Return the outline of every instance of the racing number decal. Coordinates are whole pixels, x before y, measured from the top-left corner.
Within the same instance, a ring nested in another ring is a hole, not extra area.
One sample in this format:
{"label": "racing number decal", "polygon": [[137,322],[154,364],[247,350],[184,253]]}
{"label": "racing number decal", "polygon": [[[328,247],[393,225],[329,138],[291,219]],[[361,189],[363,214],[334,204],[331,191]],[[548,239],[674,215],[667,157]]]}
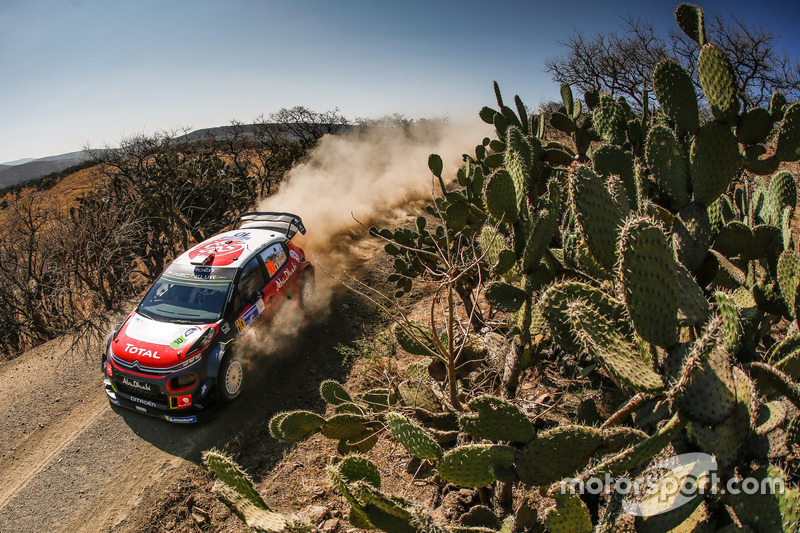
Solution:
{"label": "racing number decal", "polygon": [[236,322],[236,324],[240,332],[247,328],[251,324],[264,312],[265,308],[264,302],[260,298],[256,300],[255,304],[245,311]]}

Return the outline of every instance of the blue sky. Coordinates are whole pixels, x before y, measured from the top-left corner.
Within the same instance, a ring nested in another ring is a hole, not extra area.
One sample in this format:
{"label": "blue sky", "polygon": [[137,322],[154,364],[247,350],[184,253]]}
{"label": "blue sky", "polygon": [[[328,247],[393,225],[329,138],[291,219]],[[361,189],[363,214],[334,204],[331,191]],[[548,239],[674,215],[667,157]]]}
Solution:
{"label": "blue sky", "polygon": [[[320,112],[338,107],[350,119],[398,113],[411,117],[476,117],[481,106],[493,104],[492,80],[497,80],[509,99],[516,93],[531,107],[558,96],[558,89],[544,70],[544,59],[563,53],[560,43],[578,30],[588,34],[617,30],[621,15],[641,16],[665,31],[675,27],[673,13],[677,2],[639,0],[547,2],[532,1],[368,0],[161,0],[0,0],[0,162],[59,154],[92,146],[115,145],[125,136],[186,127],[193,129],[228,124],[232,118],[243,122],[299,104]],[[800,59],[799,10],[796,2],[700,1],[707,12],[731,13],[781,34],[781,47]]]}

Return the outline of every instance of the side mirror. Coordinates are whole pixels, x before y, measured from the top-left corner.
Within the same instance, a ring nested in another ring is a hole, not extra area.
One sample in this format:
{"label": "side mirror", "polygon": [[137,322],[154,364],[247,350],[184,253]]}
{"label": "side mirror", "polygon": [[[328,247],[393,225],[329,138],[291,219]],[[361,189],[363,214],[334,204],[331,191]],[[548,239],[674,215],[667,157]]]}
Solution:
{"label": "side mirror", "polygon": [[251,296],[251,303],[255,303],[258,299],[262,299],[264,297],[264,293],[263,292],[259,290],[260,291],[254,291]]}

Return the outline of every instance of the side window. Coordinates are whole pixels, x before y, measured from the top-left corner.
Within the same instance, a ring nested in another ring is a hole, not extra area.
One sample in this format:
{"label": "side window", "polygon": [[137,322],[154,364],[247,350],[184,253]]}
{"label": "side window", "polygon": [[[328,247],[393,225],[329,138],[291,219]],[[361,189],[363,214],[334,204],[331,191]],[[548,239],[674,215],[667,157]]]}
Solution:
{"label": "side window", "polygon": [[253,257],[244,267],[235,291],[233,307],[237,316],[245,306],[251,303],[251,298],[253,293],[260,290],[266,285],[266,280],[263,271],[257,257]]}
{"label": "side window", "polygon": [[270,278],[274,276],[286,262],[287,258],[285,250],[282,244],[277,243],[270,246],[260,253],[260,255],[263,260]]}

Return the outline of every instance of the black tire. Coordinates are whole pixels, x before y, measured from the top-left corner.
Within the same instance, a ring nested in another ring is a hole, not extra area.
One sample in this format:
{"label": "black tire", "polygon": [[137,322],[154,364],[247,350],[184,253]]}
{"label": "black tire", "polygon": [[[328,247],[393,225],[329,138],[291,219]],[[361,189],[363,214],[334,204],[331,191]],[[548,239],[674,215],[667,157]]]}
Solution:
{"label": "black tire", "polygon": [[304,272],[301,278],[299,289],[299,304],[302,309],[307,309],[314,299],[315,281],[313,273],[309,272]]}
{"label": "black tire", "polygon": [[241,359],[233,354],[229,354],[224,357],[218,373],[217,387],[220,400],[224,403],[230,403],[234,401],[241,395],[245,374],[244,369],[244,365]]}

